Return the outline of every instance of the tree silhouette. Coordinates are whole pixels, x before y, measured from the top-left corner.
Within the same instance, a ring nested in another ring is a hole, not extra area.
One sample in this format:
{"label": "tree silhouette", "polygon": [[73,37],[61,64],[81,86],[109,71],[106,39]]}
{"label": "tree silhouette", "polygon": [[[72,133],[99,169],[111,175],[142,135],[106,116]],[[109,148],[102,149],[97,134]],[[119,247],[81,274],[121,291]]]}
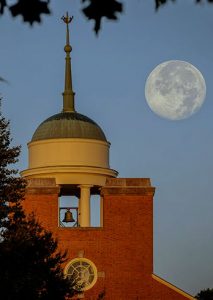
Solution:
{"label": "tree silhouette", "polygon": [[1,109],[1,98],[0,100],[0,229],[8,226],[10,221],[7,217],[9,214],[11,217],[16,216],[22,216],[23,214],[21,206],[21,202],[24,196],[26,183],[22,178],[16,176],[18,171],[10,167],[17,162],[20,151],[20,146],[10,146],[11,140],[10,136],[9,121],[6,120],[2,114]]}
{"label": "tree silhouette", "polygon": [[203,290],[201,290],[195,297],[196,299],[201,300],[213,300],[213,289],[208,289],[210,288]]}
{"label": "tree silhouette", "polygon": [[76,292],[74,288],[75,284],[74,280],[66,279],[64,276],[62,266],[66,259],[66,253],[61,253],[57,248],[57,241],[53,238],[52,233],[44,229],[37,221],[34,215],[26,217],[21,205],[25,192],[26,182],[21,178],[17,176],[17,170],[13,169],[13,165],[17,162],[20,151],[20,147],[10,147],[11,140],[10,135],[9,123],[3,116],[0,109],[0,287],[1,299],[8,300],[49,300],[51,299],[64,300],[74,295]]}
{"label": "tree silhouette", "polygon": [[[10,5],[8,0],[0,0],[0,15],[4,14],[6,7],[10,11],[13,17],[21,15],[23,17],[23,21],[28,23],[31,25],[35,22],[41,22],[41,14],[51,14],[50,5],[50,0],[17,0],[16,4]],[[82,10],[86,18],[94,21],[94,30],[96,34],[100,31],[102,18],[106,18],[110,20],[117,20],[118,18],[117,14],[123,12],[123,5],[121,1],[113,0],[81,0],[82,4]],[[157,10],[163,5],[169,2],[174,2],[177,0],[153,0],[155,4],[155,9]],[[191,0],[195,3],[200,3],[204,2],[213,3],[213,0]]]}

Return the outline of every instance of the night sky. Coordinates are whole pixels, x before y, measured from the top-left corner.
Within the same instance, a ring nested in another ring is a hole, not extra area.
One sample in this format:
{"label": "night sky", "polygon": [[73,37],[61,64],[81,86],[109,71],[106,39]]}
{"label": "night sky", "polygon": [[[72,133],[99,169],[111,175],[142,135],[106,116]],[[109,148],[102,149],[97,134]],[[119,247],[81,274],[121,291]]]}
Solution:
{"label": "night sky", "polygon": [[[0,76],[8,80],[9,84],[0,83],[0,91],[3,98],[3,114],[11,120],[13,143],[22,145],[22,153],[17,167],[22,170],[27,168],[27,144],[38,125],[48,117],[61,111],[64,82],[64,64],[65,26],[61,18],[67,10],[74,16],[71,29],[73,87],[76,94],[76,110],[96,121],[102,128],[111,144],[110,157],[110,167],[119,171],[119,177],[150,177],[156,189],[154,204],[154,272],[161,277],[193,295],[203,288],[212,288],[213,272],[213,193],[212,189],[213,175],[213,83],[213,4],[195,5],[193,0],[179,0],[174,4],[170,3],[162,8],[156,13],[154,7],[154,0],[138,0],[124,1],[124,11],[118,22],[104,21],[99,37],[94,35],[92,22],[87,21],[80,10],[81,6],[80,0],[51,0],[52,16],[43,16],[43,23],[31,27],[20,19],[12,19],[8,12],[0,20]],[[145,101],[144,90],[146,79],[155,66],[166,60],[186,60],[200,70],[206,81],[207,95],[202,109],[190,118],[179,121],[170,121],[159,117],[152,112]]]}

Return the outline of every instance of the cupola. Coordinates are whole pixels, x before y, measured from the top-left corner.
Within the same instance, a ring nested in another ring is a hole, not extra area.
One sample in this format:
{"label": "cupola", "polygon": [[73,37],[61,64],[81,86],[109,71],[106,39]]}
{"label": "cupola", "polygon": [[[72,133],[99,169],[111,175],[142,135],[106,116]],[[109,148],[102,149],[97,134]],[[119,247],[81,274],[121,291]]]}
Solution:
{"label": "cupola", "polygon": [[[75,188],[82,188],[81,194],[88,198],[92,190],[96,192],[100,187],[104,186],[107,178],[117,176],[117,172],[109,167],[109,152],[110,144],[107,140],[103,131],[98,124],[88,117],[78,113],[75,109],[75,103],[74,99],[75,95],[73,91],[72,84],[71,59],[70,54],[72,50],[69,40],[69,24],[73,18],[67,15],[62,18],[66,25],[66,43],[64,50],[66,54],[65,63],[65,86],[63,94],[63,107],[62,111],[48,118],[40,124],[34,133],[31,140],[28,144],[28,154],[29,158],[28,165],[28,169],[22,171],[21,175],[27,179],[38,178],[54,178],[62,193],[65,191],[75,191]],[[89,221],[86,221],[85,226],[89,226]]]}

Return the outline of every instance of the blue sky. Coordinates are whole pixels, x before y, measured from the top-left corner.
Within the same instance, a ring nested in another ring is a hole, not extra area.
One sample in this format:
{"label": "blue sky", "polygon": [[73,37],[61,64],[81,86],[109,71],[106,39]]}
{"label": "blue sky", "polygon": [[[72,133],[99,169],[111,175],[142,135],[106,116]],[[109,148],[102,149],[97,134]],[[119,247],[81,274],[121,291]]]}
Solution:
{"label": "blue sky", "polygon": [[[22,144],[22,152],[18,168],[22,170],[27,168],[27,144],[36,128],[44,119],[60,111],[62,106],[62,93],[64,85],[64,61],[65,27],[60,18],[67,10],[75,17],[71,29],[73,86],[76,93],[76,105],[77,111],[95,120],[102,128],[111,144],[110,159],[112,168],[118,170],[120,177],[150,177],[156,189],[154,204],[154,239],[155,273],[186,291],[195,294],[201,289],[212,287],[213,271],[213,193],[212,189],[213,167],[213,121],[212,117],[213,105],[213,87],[212,83],[213,73],[213,5],[195,5],[193,0],[178,0],[163,7],[156,13],[154,9],[154,0],[139,0],[124,1],[125,11],[117,23],[105,21],[98,38],[92,30],[93,24],[85,19],[80,10],[80,0],[51,0],[52,16],[43,17],[43,24],[31,27],[22,23],[21,18],[13,19],[6,13],[0,20],[0,75],[8,80],[9,84],[0,83],[0,91],[3,98],[3,111],[5,116],[10,119],[14,144]],[[200,111],[188,119],[180,121],[169,121],[156,116],[149,108],[145,101],[144,88],[146,78],[157,64],[171,59],[188,61],[201,71],[206,81],[207,91],[206,101]]]}

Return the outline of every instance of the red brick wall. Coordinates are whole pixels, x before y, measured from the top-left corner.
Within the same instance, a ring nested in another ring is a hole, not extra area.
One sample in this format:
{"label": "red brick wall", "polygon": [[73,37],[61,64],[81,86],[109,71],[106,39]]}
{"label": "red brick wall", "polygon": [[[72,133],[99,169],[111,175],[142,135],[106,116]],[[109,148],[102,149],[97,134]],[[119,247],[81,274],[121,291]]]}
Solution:
{"label": "red brick wall", "polygon": [[58,227],[58,189],[53,186],[46,187],[29,187],[24,205],[27,212],[34,211],[45,226],[52,231],[58,239],[60,248],[64,250],[68,250],[68,261],[81,255],[91,260],[97,267],[99,276],[97,282],[93,288],[85,292],[85,299],[97,300],[98,294],[105,289],[107,296],[103,299],[122,300],[128,299],[161,300],[176,300],[187,299],[172,290],[152,279],[153,263],[153,198],[154,190],[150,185],[149,179],[113,179],[108,181],[107,185],[102,189],[102,193],[104,200],[104,224],[103,228],[66,228]]}

